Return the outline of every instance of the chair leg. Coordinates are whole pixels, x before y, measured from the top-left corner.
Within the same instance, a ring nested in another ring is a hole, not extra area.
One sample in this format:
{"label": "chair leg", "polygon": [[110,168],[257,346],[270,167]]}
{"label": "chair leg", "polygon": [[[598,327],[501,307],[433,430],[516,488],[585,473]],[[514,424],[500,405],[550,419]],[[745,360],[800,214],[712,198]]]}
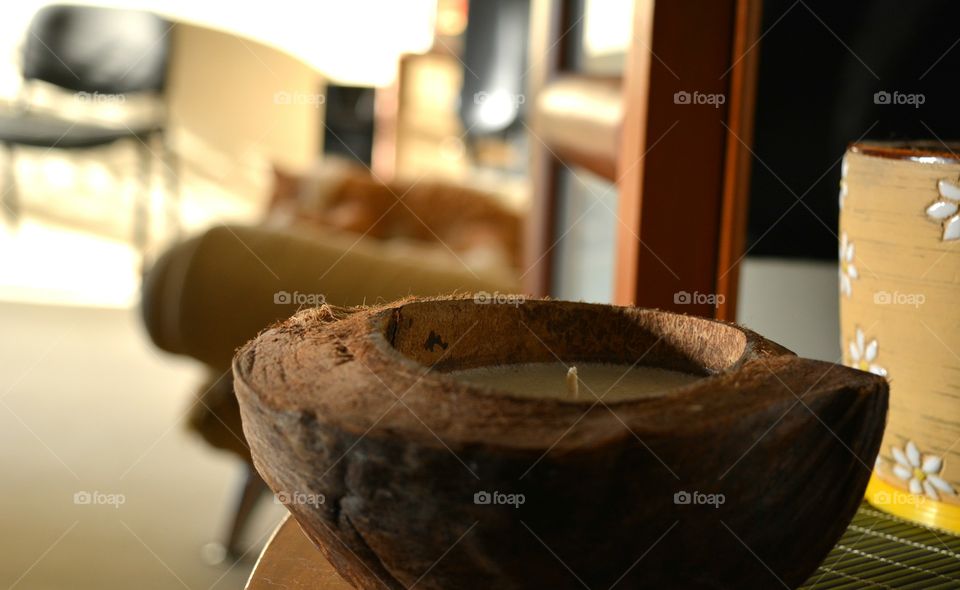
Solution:
{"label": "chair leg", "polygon": [[244,482],[236,503],[234,516],[226,540],[225,547],[227,555],[234,558],[238,558],[244,553],[240,544],[242,536],[260,499],[270,491],[260,476],[252,466],[248,465]]}
{"label": "chair leg", "polygon": [[181,234],[180,196],[179,159],[171,144],[168,130],[164,129],[160,134],[164,161],[164,176],[167,190],[166,199],[166,206],[167,226],[170,230],[173,240],[179,241]]}
{"label": "chair leg", "polygon": [[2,185],[2,198],[0,198],[0,203],[2,203],[4,216],[11,227],[16,227],[19,222],[20,214],[20,205],[17,184],[16,186],[14,151],[13,145],[5,142],[4,167],[4,182]]}
{"label": "chair leg", "polygon": [[136,197],[134,208],[133,231],[133,245],[141,257],[141,265],[146,267],[146,252],[149,237],[150,207],[150,190],[151,152],[147,145],[138,141],[137,145],[140,173],[140,189]]}

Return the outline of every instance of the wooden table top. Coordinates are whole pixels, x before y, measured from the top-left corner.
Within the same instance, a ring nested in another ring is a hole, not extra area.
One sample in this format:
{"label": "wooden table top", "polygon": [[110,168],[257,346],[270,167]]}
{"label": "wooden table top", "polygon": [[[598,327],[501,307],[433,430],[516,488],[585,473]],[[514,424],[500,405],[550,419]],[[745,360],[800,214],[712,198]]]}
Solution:
{"label": "wooden table top", "polygon": [[[920,526],[880,512],[864,502],[838,545],[800,590],[873,587],[892,588],[924,588],[951,589],[960,588],[960,537]],[[292,590],[355,590],[339,577],[320,551],[313,546],[294,519],[288,516],[279,526],[263,551],[246,586],[246,590],[274,590],[281,588]]]}
{"label": "wooden table top", "polygon": [[322,554],[305,535],[296,521],[288,515],[278,527],[260,555],[245,588],[249,590],[274,590],[281,588],[292,590],[354,590],[352,586],[341,578]]}

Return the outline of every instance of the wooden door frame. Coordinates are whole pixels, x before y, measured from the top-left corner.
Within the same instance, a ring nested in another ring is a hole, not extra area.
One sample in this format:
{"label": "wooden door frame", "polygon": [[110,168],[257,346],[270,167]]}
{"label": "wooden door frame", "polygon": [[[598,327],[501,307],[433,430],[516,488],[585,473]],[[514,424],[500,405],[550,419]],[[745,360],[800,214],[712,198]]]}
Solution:
{"label": "wooden door frame", "polygon": [[[672,310],[729,320],[735,317],[739,264],[744,248],[757,55],[761,0],[635,0],[634,31],[622,82],[622,112],[620,151],[611,167],[619,193],[616,271],[613,302]],[[531,171],[534,191],[526,254],[530,265],[524,287],[533,294],[548,295],[553,273],[551,254],[555,241],[557,175],[563,165],[598,161],[564,151],[562,146],[541,144],[538,130],[550,114],[539,108],[538,97],[548,93],[559,78],[573,75],[564,68],[563,34],[571,28],[573,0],[533,0],[530,83],[531,120]],[[725,97],[721,107],[679,103],[674,99],[677,91]]]}

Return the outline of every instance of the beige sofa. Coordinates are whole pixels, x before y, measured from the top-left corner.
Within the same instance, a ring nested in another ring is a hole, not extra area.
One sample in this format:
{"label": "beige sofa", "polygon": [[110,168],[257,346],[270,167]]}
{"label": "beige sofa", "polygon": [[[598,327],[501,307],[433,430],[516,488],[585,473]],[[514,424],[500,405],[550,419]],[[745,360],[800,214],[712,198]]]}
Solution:
{"label": "beige sofa", "polygon": [[289,317],[300,308],[325,302],[338,305],[358,305],[393,300],[405,296],[484,291],[516,292],[519,287],[516,272],[508,269],[489,270],[471,269],[440,246],[367,239],[350,234],[327,231],[235,226],[218,226],[177,245],[160,257],[145,277],[142,296],[142,315],[149,337],[162,350],[196,359],[210,368],[210,380],[201,387],[197,403],[192,407],[190,425],[210,443],[248,459],[228,368],[235,350],[271,323]]}
{"label": "beige sofa", "polygon": [[189,412],[189,427],[214,447],[235,453],[247,462],[247,473],[223,542],[223,556],[242,556],[241,536],[254,508],[267,489],[252,465],[243,434],[238,404],[233,391],[230,365],[235,350],[271,323],[288,317],[304,306],[327,303],[350,306],[391,300],[410,295],[430,295],[484,291],[517,292],[519,280],[514,269],[484,270],[472,269],[439,245],[376,240],[330,230],[220,226],[178,244],[161,256],[144,277],[141,312],[148,336],[161,350],[195,359],[209,368],[209,378],[201,385]]}

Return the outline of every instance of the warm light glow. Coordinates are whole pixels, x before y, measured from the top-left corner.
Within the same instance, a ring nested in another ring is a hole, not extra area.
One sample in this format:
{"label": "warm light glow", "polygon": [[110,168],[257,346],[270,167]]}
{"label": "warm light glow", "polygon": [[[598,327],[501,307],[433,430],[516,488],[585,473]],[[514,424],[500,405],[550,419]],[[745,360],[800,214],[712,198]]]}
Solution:
{"label": "warm light glow", "polygon": [[118,307],[130,307],[137,301],[139,285],[139,260],[133,249],[127,244],[85,232],[43,223],[25,218],[14,232],[4,228],[0,233],[0,300],[63,305],[76,305]]}
{"label": "warm light glow", "polygon": [[467,22],[467,6],[465,0],[441,0],[438,4],[436,20],[436,27],[438,34],[446,36],[457,36],[462,34],[466,28]]}
{"label": "warm light glow", "polygon": [[[214,29],[278,49],[304,62],[335,82],[348,85],[379,86],[390,84],[395,78],[398,59],[403,53],[423,53],[432,46],[437,0],[319,0],[312,2],[277,0],[267,3],[198,2],[193,0],[107,0],[103,2],[79,2],[74,3],[152,11],[170,20]],[[0,27],[0,37],[5,55],[13,55],[15,46],[19,45],[29,20],[39,8],[56,2],[48,0],[25,0],[4,6],[4,17]],[[0,86],[9,79],[9,72],[4,72],[0,79]]]}
{"label": "warm light glow", "polygon": [[589,57],[625,53],[629,45],[632,33],[633,0],[588,0],[585,5],[583,51]]}
{"label": "warm light glow", "polygon": [[49,155],[40,163],[42,171],[43,178],[50,188],[64,190],[72,188],[76,182],[76,171],[73,165],[63,157],[56,157]]}
{"label": "warm light glow", "polygon": [[483,95],[478,97],[479,102],[478,117],[481,122],[488,128],[497,129],[503,128],[514,120],[519,104],[513,95],[501,89]]}

